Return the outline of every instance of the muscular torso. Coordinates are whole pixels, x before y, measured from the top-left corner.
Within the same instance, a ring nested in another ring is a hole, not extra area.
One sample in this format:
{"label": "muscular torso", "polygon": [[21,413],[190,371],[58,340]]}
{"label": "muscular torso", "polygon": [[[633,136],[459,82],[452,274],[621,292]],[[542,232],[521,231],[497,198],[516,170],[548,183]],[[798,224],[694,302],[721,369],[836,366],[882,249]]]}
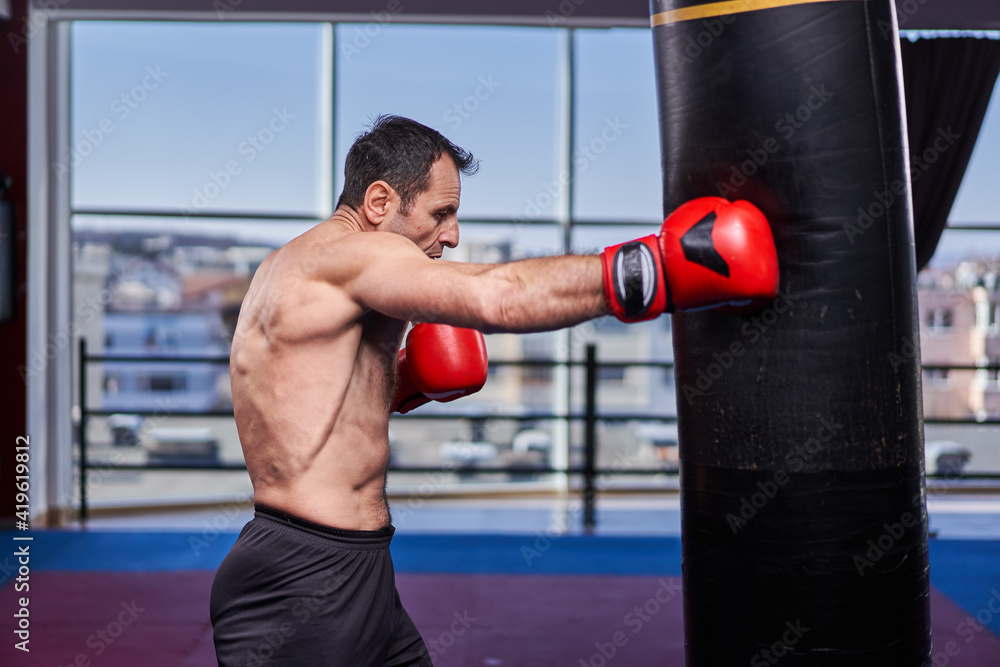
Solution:
{"label": "muscular torso", "polygon": [[234,337],[230,365],[235,416],[244,455],[254,489],[255,501],[322,524],[343,529],[372,530],[389,525],[390,518],[385,495],[385,476],[389,458],[388,421],[395,380],[395,358],[406,323],[372,311],[364,312],[336,284],[316,279],[317,263],[337,261],[337,242],[345,233],[321,225],[276,251],[259,267],[244,301]]}

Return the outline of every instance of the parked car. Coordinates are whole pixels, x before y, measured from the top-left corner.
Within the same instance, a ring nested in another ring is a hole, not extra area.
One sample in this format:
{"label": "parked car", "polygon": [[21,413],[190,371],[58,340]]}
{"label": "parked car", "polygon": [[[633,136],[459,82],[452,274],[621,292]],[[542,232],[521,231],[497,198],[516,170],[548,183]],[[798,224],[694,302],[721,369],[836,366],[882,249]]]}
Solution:
{"label": "parked car", "polygon": [[107,420],[107,426],[110,430],[112,435],[112,444],[117,447],[133,447],[139,444],[140,440],[140,434],[144,421],[143,417],[133,414],[123,414],[119,413],[110,415]]}
{"label": "parked car", "polygon": [[148,452],[148,463],[156,465],[175,465],[180,467],[193,465],[210,466],[219,464],[219,443],[210,426],[201,428],[163,428],[151,429],[149,433],[153,440]]}
{"label": "parked car", "polygon": [[959,476],[963,473],[964,469],[972,457],[972,453],[969,448],[954,441],[943,440],[925,443],[925,465],[926,473],[949,476]]}

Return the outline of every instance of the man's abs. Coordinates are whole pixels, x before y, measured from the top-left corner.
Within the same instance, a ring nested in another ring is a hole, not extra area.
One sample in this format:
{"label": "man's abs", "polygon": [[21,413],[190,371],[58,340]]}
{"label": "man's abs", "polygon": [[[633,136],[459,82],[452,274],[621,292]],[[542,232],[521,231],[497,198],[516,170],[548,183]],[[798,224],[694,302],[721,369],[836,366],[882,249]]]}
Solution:
{"label": "man's abs", "polygon": [[316,479],[311,479],[312,475],[303,475],[292,485],[255,485],[254,502],[281,510],[326,526],[348,530],[377,530],[391,525],[391,518],[385,495],[384,477],[386,468],[383,464],[378,480],[359,487],[329,483],[329,475],[315,475]]}

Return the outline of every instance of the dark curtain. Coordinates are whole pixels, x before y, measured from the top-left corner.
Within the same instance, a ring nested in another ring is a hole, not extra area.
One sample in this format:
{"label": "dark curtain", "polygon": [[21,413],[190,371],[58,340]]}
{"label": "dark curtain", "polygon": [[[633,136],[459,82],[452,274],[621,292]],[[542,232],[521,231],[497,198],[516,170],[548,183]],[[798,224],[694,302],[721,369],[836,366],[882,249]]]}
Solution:
{"label": "dark curtain", "polygon": [[1000,69],[1000,40],[968,37],[901,40],[902,62],[913,184],[916,256],[918,270],[924,268],[931,259],[945,227],[979,134]]}

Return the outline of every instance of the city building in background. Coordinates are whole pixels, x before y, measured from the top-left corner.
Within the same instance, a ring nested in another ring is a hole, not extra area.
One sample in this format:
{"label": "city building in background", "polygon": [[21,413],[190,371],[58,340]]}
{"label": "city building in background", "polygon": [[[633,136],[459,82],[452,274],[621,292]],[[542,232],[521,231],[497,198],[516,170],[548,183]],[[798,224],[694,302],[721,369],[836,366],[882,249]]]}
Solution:
{"label": "city building in background", "polygon": [[[924,411],[925,417],[982,420],[1000,417],[1000,388],[996,367],[1000,365],[1000,327],[997,322],[1000,305],[1000,254],[995,260],[971,259],[946,269],[933,268],[922,271],[918,278],[918,293],[922,364],[938,368],[925,369],[923,377]],[[948,366],[982,367],[984,370],[955,370]]]}

